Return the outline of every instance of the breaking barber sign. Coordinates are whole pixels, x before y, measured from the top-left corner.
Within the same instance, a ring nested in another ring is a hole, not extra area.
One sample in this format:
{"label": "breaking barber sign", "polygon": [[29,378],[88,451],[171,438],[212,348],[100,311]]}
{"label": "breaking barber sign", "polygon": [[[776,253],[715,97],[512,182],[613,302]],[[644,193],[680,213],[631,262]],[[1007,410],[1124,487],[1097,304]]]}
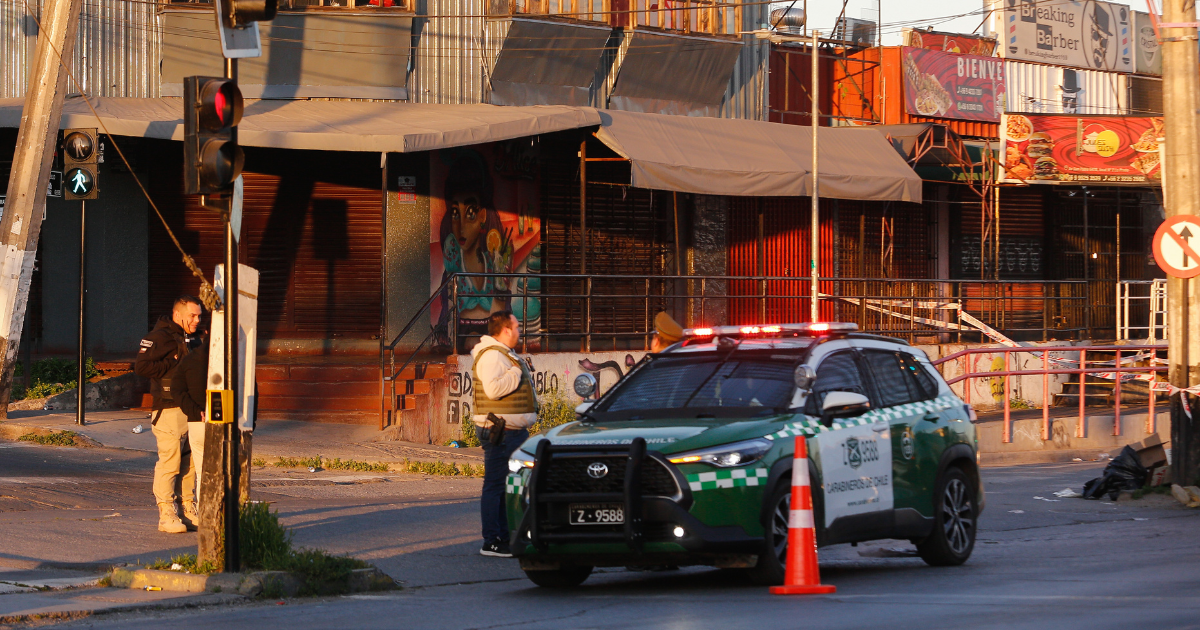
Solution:
{"label": "breaking barber sign", "polygon": [[1170,276],[1181,278],[1190,278],[1200,275],[1200,217],[1185,215],[1179,215],[1166,220],[1156,232],[1153,243],[1154,255],[1159,266]]}

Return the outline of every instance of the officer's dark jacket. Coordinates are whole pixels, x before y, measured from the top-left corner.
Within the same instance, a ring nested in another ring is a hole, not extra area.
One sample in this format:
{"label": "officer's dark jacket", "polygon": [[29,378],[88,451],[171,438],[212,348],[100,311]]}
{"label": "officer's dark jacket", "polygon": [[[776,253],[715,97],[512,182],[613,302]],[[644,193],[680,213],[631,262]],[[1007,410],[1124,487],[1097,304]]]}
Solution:
{"label": "officer's dark jacket", "polygon": [[134,369],[136,373],[151,380],[151,392],[153,396],[153,410],[159,410],[178,407],[180,403],[172,396],[171,379],[180,361],[189,351],[188,339],[185,331],[167,315],[160,318],[151,332],[142,338]]}
{"label": "officer's dark jacket", "polygon": [[173,398],[187,417],[188,422],[201,422],[201,413],[205,411],[208,370],[208,346],[202,345],[181,360],[173,375]]}

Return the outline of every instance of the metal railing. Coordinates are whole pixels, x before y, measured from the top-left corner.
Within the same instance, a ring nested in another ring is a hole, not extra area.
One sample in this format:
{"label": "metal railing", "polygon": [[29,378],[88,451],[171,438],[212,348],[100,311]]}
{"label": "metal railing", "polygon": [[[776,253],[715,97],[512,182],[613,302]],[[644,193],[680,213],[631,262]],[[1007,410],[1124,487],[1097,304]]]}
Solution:
{"label": "metal railing", "polygon": [[[1127,345],[1123,346],[1065,346],[972,348],[955,353],[931,362],[936,368],[965,356],[981,354],[995,355],[1003,354],[1004,369],[999,371],[968,372],[946,380],[951,386],[963,381],[964,401],[971,405],[971,379],[984,378],[1003,378],[1003,443],[1012,443],[1011,390],[1010,377],[1042,375],[1042,422],[1041,439],[1052,440],[1050,411],[1050,375],[1078,375],[1079,382],[1078,422],[1076,428],[1076,438],[1087,438],[1086,412],[1087,374],[1113,379],[1114,419],[1113,436],[1121,436],[1122,382],[1133,380],[1129,375],[1145,374],[1148,394],[1148,416],[1146,422],[1146,433],[1152,433],[1157,431],[1155,408],[1156,396],[1154,385],[1158,374],[1168,372],[1166,365],[1154,365],[1158,351],[1166,352],[1166,345]],[[1041,355],[1042,370],[1012,370],[1011,358],[1013,354]],[[1091,361],[1089,368],[1088,353],[1112,353],[1116,357],[1110,361]],[[1051,352],[1078,353],[1079,359],[1075,361],[1050,357]],[[1146,360],[1147,365],[1125,366],[1126,361]],[[1076,367],[1062,367],[1073,363]],[[1052,363],[1059,366],[1051,368]]]}
{"label": "metal railing", "polygon": [[[532,327],[526,318],[522,351],[591,351],[648,349],[652,332],[654,314],[665,309],[685,326],[808,321],[810,282],[807,278],[762,276],[659,276],[544,274],[494,274],[460,273],[449,279],[448,304],[459,304],[466,289],[470,298],[537,303],[540,314]],[[821,320],[857,322],[863,331],[930,343],[960,343],[986,340],[978,329],[958,322],[961,310],[1010,337],[1020,340],[1084,339],[1090,332],[1093,313],[1090,284],[1082,281],[1022,282],[967,280],[825,278],[820,280]],[[447,343],[462,353],[478,332],[460,329],[458,317],[452,312],[446,333]],[[468,290],[467,286],[505,284],[510,290],[484,292]],[[537,290],[528,289],[535,279]]]}
{"label": "metal railing", "polygon": [[488,16],[546,16],[604,23],[625,28],[650,27],[674,32],[716,35],[738,35],[743,29],[743,2],[739,0],[675,0],[669,4],[654,0],[631,0],[620,9],[609,0],[503,0],[487,2]]}
{"label": "metal railing", "polygon": [[[490,304],[478,314],[510,309],[516,312],[525,332],[517,349],[522,353],[552,351],[586,352],[649,349],[655,314],[664,309],[685,326],[808,321],[810,282],[807,278],[764,276],[669,276],[458,273],[448,276],[391,341],[380,348],[380,428],[384,428],[396,406],[398,380],[422,355],[464,354],[483,331],[483,319],[460,318],[461,305]],[[1112,312],[1107,305],[1094,304],[1094,282],[825,278],[819,280],[821,320],[856,322],[863,332],[892,336],[919,343],[965,343],[989,341],[981,330],[959,320],[961,312],[1016,340],[1082,339],[1092,335],[1096,315]],[[428,326],[425,336],[409,334]],[[437,321],[431,316],[439,304]]]}
{"label": "metal railing", "polygon": [[[1116,338],[1120,340],[1144,339],[1151,343],[1167,339],[1167,283],[1165,279],[1152,280],[1127,280],[1116,283]],[[1135,337],[1130,335],[1138,332],[1145,332]],[[1145,325],[1136,325],[1130,322],[1145,323]]]}

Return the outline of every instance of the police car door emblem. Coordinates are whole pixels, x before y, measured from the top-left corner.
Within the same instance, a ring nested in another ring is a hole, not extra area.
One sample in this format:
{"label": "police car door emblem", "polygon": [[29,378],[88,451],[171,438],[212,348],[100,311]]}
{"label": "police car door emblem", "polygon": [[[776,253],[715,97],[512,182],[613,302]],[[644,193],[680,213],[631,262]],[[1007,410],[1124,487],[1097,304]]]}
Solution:
{"label": "police car door emblem", "polygon": [[845,461],[851,468],[856,469],[862,465],[863,461],[860,449],[860,444],[858,439],[853,437],[846,440],[843,447],[844,451]]}
{"label": "police car door emblem", "polygon": [[595,479],[599,479],[604,477],[609,473],[608,468],[605,464],[598,462],[594,462],[587,467],[587,472],[589,476]]}
{"label": "police car door emblem", "polygon": [[905,459],[913,459],[914,453],[914,438],[912,429],[909,427],[904,430],[901,442],[902,454]]}

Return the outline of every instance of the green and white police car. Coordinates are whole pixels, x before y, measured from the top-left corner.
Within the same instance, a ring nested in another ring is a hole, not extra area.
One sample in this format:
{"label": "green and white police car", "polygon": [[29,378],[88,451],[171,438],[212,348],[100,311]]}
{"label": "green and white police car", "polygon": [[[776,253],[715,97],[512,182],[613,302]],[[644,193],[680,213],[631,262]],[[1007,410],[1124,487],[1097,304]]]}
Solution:
{"label": "green and white police car", "polygon": [[[541,587],[579,586],[597,566],[705,565],[745,569],[751,580],[764,585],[783,581],[795,436],[807,436],[818,545],[894,538],[914,541],[921,557],[930,565],[958,565],[970,557],[984,500],[977,463],[974,412],[951,391],[923,352],[898,339],[859,333],[855,324],[817,323],[687,330],[684,341],[644,360],[596,402],[584,402],[576,410],[580,419],[528,440],[513,456],[506,485],[512,548],[528,577]],[[596,384],[581,376],[575,388],[587,397]]]}

